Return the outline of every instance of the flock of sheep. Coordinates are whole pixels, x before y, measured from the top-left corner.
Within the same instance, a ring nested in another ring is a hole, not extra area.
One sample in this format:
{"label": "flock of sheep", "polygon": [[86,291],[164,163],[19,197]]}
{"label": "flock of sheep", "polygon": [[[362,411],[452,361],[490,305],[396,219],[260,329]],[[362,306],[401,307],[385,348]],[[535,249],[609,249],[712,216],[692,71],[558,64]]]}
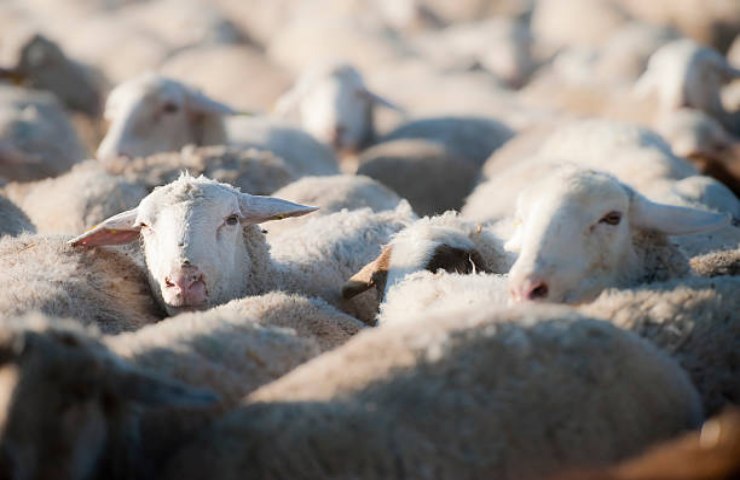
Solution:
{"label": "flock of sheep", "polygon": [[740,476],[740,204],[740,19],[740,3],[734,0],[5,0],[0,5],[0,479],[304,479],[717,480]]}

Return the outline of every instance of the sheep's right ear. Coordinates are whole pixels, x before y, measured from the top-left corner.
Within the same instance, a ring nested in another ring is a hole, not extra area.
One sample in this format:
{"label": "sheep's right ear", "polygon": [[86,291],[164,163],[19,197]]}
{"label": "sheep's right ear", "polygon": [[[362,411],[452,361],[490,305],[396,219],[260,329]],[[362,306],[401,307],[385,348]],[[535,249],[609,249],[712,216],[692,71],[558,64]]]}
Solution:
{"label": "sheep's right ear", "polygon": [[79,236],[67,242],[73,247],[80,246],[88,246],[92,247],[96,246],[117,245],[125,244],[138,240],[141,226],[135,226],[137,214],[137,208],[117,214],[111,217]]}
{"label": "sheep's right ear", "polygon": [[366,265],[346,282],[342,288],[342,297],[345,299],[350,299],[360,294],[373,287],[375,287],[380,293],[385,289],[392,250],[392,246],[385,246],[382,250],[379,256],[371,262]]}
{"label": "sheep's right ear", "polygon": [[193,387],[179,382],[154,375],[116,362],[108,371],[104,379],[106,391],[113,395],[114,397],[152,407],[166,406],[173,407],[205,407],[213,405],[219,401],[219,397],[209,390]]}
{"label": "sheep's right ear", "polygon": [[634,193],[631,202],[631,223],[640,228],[659,231],[668,235],[682,235],[707,232],[728,226],[731,222],[731,218],[729,214],[713,212],[699,209],[656,203],[639,194]]}

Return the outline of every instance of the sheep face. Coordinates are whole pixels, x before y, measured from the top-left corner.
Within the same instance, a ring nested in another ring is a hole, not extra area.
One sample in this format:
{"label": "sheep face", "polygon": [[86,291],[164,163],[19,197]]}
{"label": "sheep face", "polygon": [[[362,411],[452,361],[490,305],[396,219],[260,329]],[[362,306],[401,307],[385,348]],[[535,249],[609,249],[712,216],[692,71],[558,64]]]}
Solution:
{"label": "sheep face", "polygon": [[220,122],[220,116],[235,113],[232,109],[208,98],[201,93],[181,83],[153,74],[146,74],[118,86],[111,93],[105,105],[105,117],[110,123],[110,127],[97,152],[98,160],[112,160],[119,157],[131,158],[145,156],[160,152],[175,151],[189,144],[199,145],[209,143],[210,139],[206,138],[206,122]]}
{"label": "sheep face", "polygon": [[230,186],[201,177],[197,178],[185,175],[170,184],[156,189],[142,201],[136,209],[112,217],[85,234],[72,241],[73,245],[106,245],[127,243],[141,237],[151,286],[156,296],[171,316],[185,310],[202,309],[247,295],[253,261],[246,246],[243,229],[247,225],[269,220],[306,214],[316,209],[273,198],[254,196],[242,193]]}
{"label": "sheep face", "polygon": [[577,303],[592,299],[606,287],[631,285],[644,275],[642,264],[634,245],[633,236],[639,229],[659,231],[668,234],[685,234],[715,229],[727,224],[729,219],[726,215],[680,207],[656,204],[644,198],[608,174],[564,165],[550,177],[534,184],[520,194],[517,205],[516,231],[506,245],[507,249],[518,254],[509,276],[510,297],[513,302],[534,301]]}
{"label": "sheep face", "polygon": [[390,108],[399,109],[394,104],[370,92],[365,85],[361,75],[354,67],[346,64],[340,64],[311,71],[299,81],[295,88],[280,99],[276,107],[277,114],[288,116],[293,112],[300,118],[301,126],[319,140],[332,147],[335,151],[346,152],[356,152],[369,144],[374,137],[373,109],[376,104],[381,104]]}
{"label": "sheep face", "polygon": [[[160,380],[133,369],[115,359],[98,342],[87,337],[75,323],[57,320],[46,322],[37,317],[28,317],[18,322],[5,319],[0,338],[0,477],[22,480],[41,479],[68,479],[93,478],[92,472],[100,468],[104,450],[113,442],[112,437],[131,427],[126,407],[128,402],[156,405],[182,405],[193,406],[213,404],[217,399],[209,393]],[[134,448],[134,436],[122,439],[126,448]],[[108,457],[119,454],[127,457],[127,452],[108,453]]]}

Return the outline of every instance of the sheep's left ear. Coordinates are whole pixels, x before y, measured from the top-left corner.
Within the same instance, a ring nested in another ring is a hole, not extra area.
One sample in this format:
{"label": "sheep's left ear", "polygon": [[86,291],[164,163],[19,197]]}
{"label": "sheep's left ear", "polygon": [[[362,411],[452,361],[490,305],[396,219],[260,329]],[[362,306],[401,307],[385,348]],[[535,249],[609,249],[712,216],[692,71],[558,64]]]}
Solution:
{"label": "sheep's left ear", "polygon": [[404,109],[395,103],[365,88],[358,90],[357,94],[364,98],[373,104],[382,106],[390,109],[395,110],[403,114],[407,113]]}
{"label": "sheep's left ear", "polygon": [[732,217],[728,214],[719,213],[698,209],[656,203],[636,193],[632,196],[630,217],[632,224],[640,228],[659,231],[669,235],[682,235],[712,231],[729,225]]}
{"label": "sheep's left ear", "polygon": [[239,205],[242,217],[242,222],[254,224],[272,220],[278,220],[290,217],[302,216],[318,210],[318,207],[308,206],[299,204],[273,197],[253,195],[241,193],[239,197]]}
{"label": "sheep's left ear", "polygon": [[68,242],[72,247],[81,246],[95,246],[118,245],[126,244],[134,241],[139,238],[140,226],[134,226],[137,215],[137,208],[120,213],[109,218],[77,237]]}
{"label": "sheep's left ear", "polygon": [[378,292],[378,296],[381,298],[386,285],[392,250],[392,246],[385,246],[377,258],[367,264],[358,272],[351,277],[344,285],[341,292],[343,298],[346,300],[350,299],[366,291],[374,286]]}
{"label": "sheep's left ear", "polygon": [[210,98],[200,91],[193,88],[187,88],[185,95],[185,106],[187,111],[192,114],[219,115],[237,115],[239,112],[227,105]]}

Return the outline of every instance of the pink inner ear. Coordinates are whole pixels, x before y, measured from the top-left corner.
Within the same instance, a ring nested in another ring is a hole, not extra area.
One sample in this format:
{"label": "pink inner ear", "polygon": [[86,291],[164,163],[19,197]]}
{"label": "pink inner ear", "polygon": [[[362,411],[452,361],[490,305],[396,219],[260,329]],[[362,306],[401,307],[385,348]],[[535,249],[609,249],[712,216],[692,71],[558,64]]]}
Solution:
{"label": "pink inner ear", "polygon": [[90,247],[112,245],[120,245],[129,243],[138,239],[140,231],[131,229],[119,229],[101,228],[98,230],[94,230],[72,240],[70,243],[73,247],[80,246],[86,246]]}

